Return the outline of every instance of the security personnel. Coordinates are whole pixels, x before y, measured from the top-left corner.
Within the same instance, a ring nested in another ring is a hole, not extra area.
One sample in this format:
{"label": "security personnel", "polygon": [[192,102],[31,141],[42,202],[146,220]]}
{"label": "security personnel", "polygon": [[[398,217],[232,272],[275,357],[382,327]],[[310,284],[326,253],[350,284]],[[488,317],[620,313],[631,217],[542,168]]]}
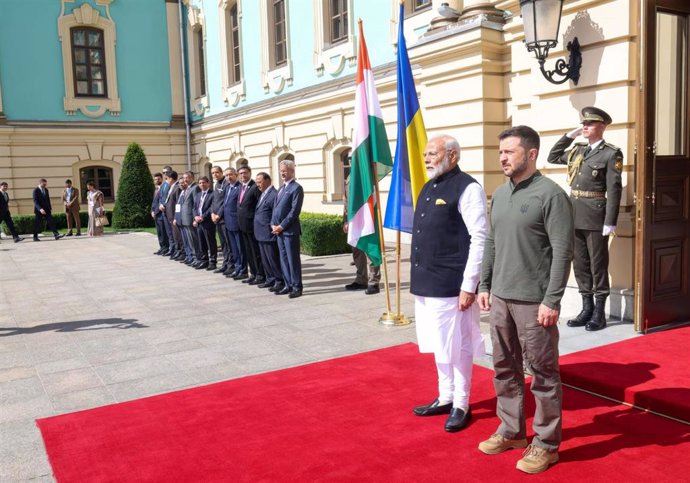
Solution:
{"label": "security personnel", "polygon": [[[621,149],[603,140],[603,133],[612,120],[608,113],[592,106],[582,109],[582,125],[562,137],[554,146],[548,155],[548,163],[568,165],[568,182],[571,187],[571,199],[574,210],[575,241],[573,267],[580,294],[583,299],[583,308],[575,318],[566,322],[569,327],[585,327],[589,332],[606,328],[605,303],[610,291],[608,272],[609,257],[608,248],[608,237],[615,234],[622,189],[621,176],[623,157]],[[570,150],[566,150],[580,133],[588,142],[577,142]]]}

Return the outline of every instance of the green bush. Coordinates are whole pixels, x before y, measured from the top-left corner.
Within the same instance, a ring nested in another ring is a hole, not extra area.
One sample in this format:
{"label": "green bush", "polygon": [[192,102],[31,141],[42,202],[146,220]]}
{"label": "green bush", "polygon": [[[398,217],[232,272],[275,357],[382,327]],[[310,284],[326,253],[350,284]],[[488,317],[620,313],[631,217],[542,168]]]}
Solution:
{"label": "green bush", "polygon": [[123,163],[112,220],[113,228],[133,228],[153,226],[154,222],[150,215],[151,203],[155,188],[150,170],[144,153],[141,147],[135,143],[131,143],[128,147]]}
{"label": "green bush", "polygon": [[[18,233],[24,235],[33,233],[34,222],[35,216],[33,215],[20,215],[12,216],[12,218]],[[66,214],[63,212],[53,212],[52,216],[56,224],[57,230],[67,229]],[[80,215],[81,224],[83,233],[86,233],[88,225],[88,212],[82,211]],[[9,236],[10,234],[7,227],[3,222],[2,227],[4,233]],[[106,211],[106,215],[112,224],[112,212]],[[46,227],[43,220],[41,231],[45,231]]]}
{"label": "green bush", "polygon": [[301,252],[306,255],[317,256],[338,254],[351,252],[351,247],[347,243],[347,236],[343,231],[343,216],[314,213],[301,213],[300,220],[302,230],[301,243]]}

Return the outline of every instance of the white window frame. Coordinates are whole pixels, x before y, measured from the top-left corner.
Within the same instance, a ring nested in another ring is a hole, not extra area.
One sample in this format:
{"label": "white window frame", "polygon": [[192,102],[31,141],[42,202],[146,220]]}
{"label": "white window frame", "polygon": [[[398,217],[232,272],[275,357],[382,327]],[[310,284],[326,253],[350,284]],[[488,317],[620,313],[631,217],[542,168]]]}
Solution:
{"label": "white window frame", "polygon": [[[110,15],[109,5],[113,0],[96,0],[96,4],[105,7],[106,17],[102,16],[99,10],[93,8],[90,4],[86,3],[75,9],[69,14],[65,15],[65,4],[74,2],[74,0],[61,0],[61,10],[58,19],[58,34],[62,47],[63,71],[65,86],[65,95],[63,101],[65,113],[72,116],[79,112],[88,117],[93,118],[102,117],[108,110],[112,116],[119,116],[121,109],[121,102],[118,94],[117,79],[117,67],[115,50],[116,42],[116,26]],[[103,31],[103,38],[106,73],[107,97],[77,97],[74,88],[71,29],[75,27],[93,27]]]}
{"label": "white window frame", "polygon": [[313,0],[314,18],[315,22],[314,53],[314,68],[318,76],[323,76],[326,72],[331,75],[338,75],[347,64],[352,67],[356,65],[357,59],[355,25],[353,10],[354,4],[353,0],[347,0],[348,12],[348,23],[347,27],[348,37],[347,41],[338,43],[334,45],[330,45],[330,40],[326,40],[326,34],[330,32],[330,26],[326,24],[326,20],[330,22],[328,0]]}
{"label": "white window frame", "polygon": [[209,110],[208,79],[205,71],[204,76],[205,83],[204,90],[205,94],[201,96],[201,90],[199,74],[199,70],[200,62],[198,56],[199,51],[196,39],[196,34],[200,29],[202,33],[204,60],[203,65],[207,66],[206,59],[206,38],[205,17],[202,9],[196,6],[189,5],[189,0],[184,1],[188,3],[187,28],[187,50],[190,70],[189,74],[190,94],[190,109],[199,116],[203,116],[205,112]]}
{"label": "white window frame", "polygon": [[290,53],[291,49],[290,32],[290,15],[289,2],[285,1],[286,37],[286,50],[287,58],[285,64],[272,69],[270,61],[271,55],[270,49],[274,47],[270,41],[271,37],[270,30],[273,26],[268,24],[272,16],[269,16],[268,7],[268,0],[259,0],[260,12],[260,18],[263,19],[260,23],[262,79],[262,83],[265,93],[281,93],[286,86],[291,86],[293,82],[293,64]]}
{"label": "white window frame", "polygon": [[[237,106],[242,101],[246,99],[246,86],[244,72],[244,64],[241,51],[243,43],[242,38],[243,33],[242,24],[242,0],[219,0],[220,35],[221,67],[222,81],[222,98],[225,105]],[[237,6],[237,15],[240,26],[239,33],[240,63],[240,81],[234,84],[230,82],[230,73],[233,68],[230,64],[231,54],[228,50],[228,36],[232,36],[231,25],[226,25],[228,11],[235,5]]]}

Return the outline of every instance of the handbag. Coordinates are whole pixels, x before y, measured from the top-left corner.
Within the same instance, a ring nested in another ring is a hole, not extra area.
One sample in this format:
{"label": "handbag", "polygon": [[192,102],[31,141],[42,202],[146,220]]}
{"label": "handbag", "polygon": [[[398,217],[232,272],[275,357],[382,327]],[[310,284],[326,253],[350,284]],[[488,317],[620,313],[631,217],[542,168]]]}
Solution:
{"label": "handbag", "polygon": [[95,225],[98,227],[104,227],[109,225],[109,222],[107,217],[104,213],[103,215],[96,216],[95,221]]}

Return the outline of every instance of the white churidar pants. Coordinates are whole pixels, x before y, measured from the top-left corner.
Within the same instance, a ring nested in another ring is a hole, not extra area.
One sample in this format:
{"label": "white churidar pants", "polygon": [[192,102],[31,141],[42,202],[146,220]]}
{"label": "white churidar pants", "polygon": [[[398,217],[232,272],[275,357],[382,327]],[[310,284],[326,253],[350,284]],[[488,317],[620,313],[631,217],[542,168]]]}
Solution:
{"label": "white churidar pants", "polygon": [[420,353],[434,353],[438,373],[439,401],[443,405],[452,402],[454,407],[466,409],[469,405],[469,398],[472,372],[473,358],[485,355],[484,339],[479,328],[479,320],[480,310],[476,302],[464,312],[458,309],[458,297],[443,298],[415,296],[415,313],[417,337]]}

